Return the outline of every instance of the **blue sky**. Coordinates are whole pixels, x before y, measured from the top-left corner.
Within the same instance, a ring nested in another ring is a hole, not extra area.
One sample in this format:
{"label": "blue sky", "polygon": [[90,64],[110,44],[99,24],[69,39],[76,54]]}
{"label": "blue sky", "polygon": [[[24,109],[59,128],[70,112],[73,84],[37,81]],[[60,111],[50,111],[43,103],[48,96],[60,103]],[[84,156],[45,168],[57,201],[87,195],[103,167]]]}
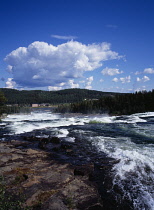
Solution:
{"label": "blue sky", "polygon": [[68,88],[84,88],[96,90],[118,92],[132,92],[142,90],[153,90],[154,76],[154,1],[152,0],[6,0],[0,2],[0,24],[1,28],[0,39],[0,87],[23,89],[27,89],[58,90]]}

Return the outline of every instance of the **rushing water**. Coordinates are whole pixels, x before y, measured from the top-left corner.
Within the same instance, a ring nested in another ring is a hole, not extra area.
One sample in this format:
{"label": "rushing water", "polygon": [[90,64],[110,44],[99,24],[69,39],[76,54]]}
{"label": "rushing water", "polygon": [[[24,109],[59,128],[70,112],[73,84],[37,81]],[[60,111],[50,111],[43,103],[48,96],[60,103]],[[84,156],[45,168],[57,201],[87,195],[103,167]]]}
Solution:
{"label": "rushing water", "polygon": [[[122,197],[129,199],[133,203],[134,209],[146,209],[150,210],[154,209],[154,113],[142,113],[125,116],[89,115],[68,115],[54,114],[48,110],[44,111],[34,111],[28,114],[19,114],[9,115],[0,122],[0,140],[7,140],[25,134],[35,133],[38,137],[48,137],[49,135],[53,135],[70,142],[75,142],[78,138],[93,148],[99,153],[103,151],[107,156],[118,160],[111,169],[110,174],[112,177],[112,184],[113,186],[111,190],[116,186],[123,192]],[[117,194],[117,200],[119,195]]]}

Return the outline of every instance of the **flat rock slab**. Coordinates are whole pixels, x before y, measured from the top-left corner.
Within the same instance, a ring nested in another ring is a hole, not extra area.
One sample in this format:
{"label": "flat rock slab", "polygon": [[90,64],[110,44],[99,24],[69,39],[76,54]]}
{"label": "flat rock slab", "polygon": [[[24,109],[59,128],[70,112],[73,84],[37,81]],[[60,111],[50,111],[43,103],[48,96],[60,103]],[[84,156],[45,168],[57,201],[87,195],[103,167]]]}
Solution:
{"label": "flat rock slab", "polygon": [[4,177],[5,183],[8,193],[14,194],[16,195],[21,194],[25,196],[24,206],[31,206],[32,209],[48,210],[52,210],[83,209],[81,210],[88,209],[103,209],[102,202],[95,186],[94,183],[89,180],[89,173],[91,173],[93,169],[92,164],[88,166],[88,165],[81,168],[77,168],[67,163],[61,163],[52,159],[52,154],[45,151],[34,149],[28,148],[28,142],[15,141],[11,142],[0,142],[0,175]]}

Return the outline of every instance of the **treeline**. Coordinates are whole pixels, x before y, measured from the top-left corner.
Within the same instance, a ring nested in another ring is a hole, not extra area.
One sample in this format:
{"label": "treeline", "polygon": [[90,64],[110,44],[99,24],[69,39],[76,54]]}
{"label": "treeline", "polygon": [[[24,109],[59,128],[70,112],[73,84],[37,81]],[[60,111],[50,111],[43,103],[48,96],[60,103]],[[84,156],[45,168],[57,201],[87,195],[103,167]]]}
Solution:
{"label": "treeline", "polygon": [[5,104],[7,100],[2,92],[0,90],[0,116],[3,115],[1,114],[5,112],[4,107],[5,109]]}
{"label": "treeline", "polygon": [[97,100],[87,100],[77,103],[75,103],[60,105],[59,104],[58,108],[54,111],[63,113],[67,112],[78,113],[105,113],[121,115],[122,114],[131,114],[135,113],[144,112],[154,111],[154,90],[148,92],[146,91],[133,93],[125,94],[117,94],[113,96],[106,96],[101,98]]}
{"label": "treeline", "polygon": [[51,91],[33,90],[29,91],[23,90],[21,91],[12,89],[0,88],[0,115],[3,113],[11,113],[13,109],[19,109],[14,107],[16,106],[9,107],[8,104],[16,105],[18,103],[19,107],[35,103],[41,104],[42,103],[56,104],[60,104],[55,111],[63,113],[67,112],[78,113],[101,113],[118,114],[116,115],[125,114],[129,114],[143,112],[154,111],[154,90],[148,92],[144,91],[140,92],[123,94],[118,93],[104,92],[91,90],[81,89],[67,89],[59,91]]}
{"label": "treeline", "polygon": [[30,109],[27,107],[25,107],[21,106],[23,107],[12,105],[14,106],[8,106],[6,105],[7,101],[6,97],[4,96],[3,92],[0,91],[0,119],[2,115],[5,114],[18,113],[20,112],[25,113],[30,112]]}
{"label": "treeline", "polygon": [[82,100],[87,99],[99,99],[105,96],[114,95],[118,93],[104,92],[92,90],[80,89],[68,89],[57,91],[53,91],[33,90],[29,90],[31,91],[25,90],[17,90],[13,89],[1,88],[0,91],[3,92],[4,96],[8,99],[7,100],[6,104],[18,104],[18,105],[38,104],[46,103],[53,104],[73,103],[84,101]]}

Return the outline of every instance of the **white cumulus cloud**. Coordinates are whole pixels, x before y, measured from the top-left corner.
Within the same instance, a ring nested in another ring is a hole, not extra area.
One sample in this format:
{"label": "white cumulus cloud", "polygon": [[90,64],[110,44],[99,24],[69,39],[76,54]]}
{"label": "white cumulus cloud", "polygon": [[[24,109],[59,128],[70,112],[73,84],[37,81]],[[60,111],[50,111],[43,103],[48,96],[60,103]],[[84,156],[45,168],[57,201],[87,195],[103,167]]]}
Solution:
{"label": "white cumulus cloud", "polygon": [[150,80],[151,79],[147,76],[145,76],[142,78],[137,77],[136,81],[137,79],[137,82],[146,82]]}
{"label": "white cumulus cloud", "polygon": [[131,81],[131,76],[129,75],[130,76],[120,78],[119,80],[123,83],[130,83]]}
{"label": "white cumulus cloud", "polygon": [[111,47],[109,43],[93,44],[86,45],[76,41],[69,41],[65,43],[61,44],[57,46],[43,42],[36,41],[31,44],[27,47],[20,47],[8,54],[5,59],[13,75],[14,80],[19,86],[24,87],[47,87],[45,86],[57,87],[61,82],[67,83],[71,79],[79,78],[82,77],[85,71],[92,71],[102,66],[102,62],[107,61],[105,60],[119,59],[122,57],[118,53],[111,50],[110,47]]}
{"label": "white cumulus cloud", "polygon": [[115,78],[111,80],[114,82],[118,82],[119,81],[118,78]]}
{"label": "white cumulus cloud", "polygon": [[93,76],[90,76],[90,77],[86,79],[85,86],[86,89],[92,89],[92,86],[91,85],[93,81]]}
{"label": "white cumulus cloud", "polygon": [[144,73],[153,74],[154,74],[154,68],[145,68],[144,71]]}
{"label": "white cumulus cloud", "polygon": [[136,80],[138,81],[136,82],[138,82],[142,81],[141,80],[138,76]]}
{"label": "white cumulus cloud", "polygon": [[13,81],[13,78],[8,78],[8,79],[5,84],[6,89],[7,88],[9,88],[13,89],[15,87],[16,83],[17,82]]}
{"label": "white cumulus cloud", "polygon": [[74,82],[74,80],[69,80],[68,82],[68,86],[71,88],[79,88],[79,84]]}
{"label": "white cumulus cloud", "polygon": [[74,79],[70,79],[70,81],[69,79],[67,83],[65,83],[63,82],[59,84],[56,86],[48,86],[48,90],[53,91],[51,90],[55,91],[64,89],[73,88],[79,88],[79,84],[74,82]]}
{"label": "white cumulus cloud", "polygon": [[121,71],[117,68],[109,68],[107,67],[103,69],[101,73],[104,75],[114,76],[115,75],[123,73],[123,71]]}
{"label": "white cumulus cloud", "polygon": [[48,86],[48,90],[51,91],[57,91],[62,89],[62,87],[52,86]]}

